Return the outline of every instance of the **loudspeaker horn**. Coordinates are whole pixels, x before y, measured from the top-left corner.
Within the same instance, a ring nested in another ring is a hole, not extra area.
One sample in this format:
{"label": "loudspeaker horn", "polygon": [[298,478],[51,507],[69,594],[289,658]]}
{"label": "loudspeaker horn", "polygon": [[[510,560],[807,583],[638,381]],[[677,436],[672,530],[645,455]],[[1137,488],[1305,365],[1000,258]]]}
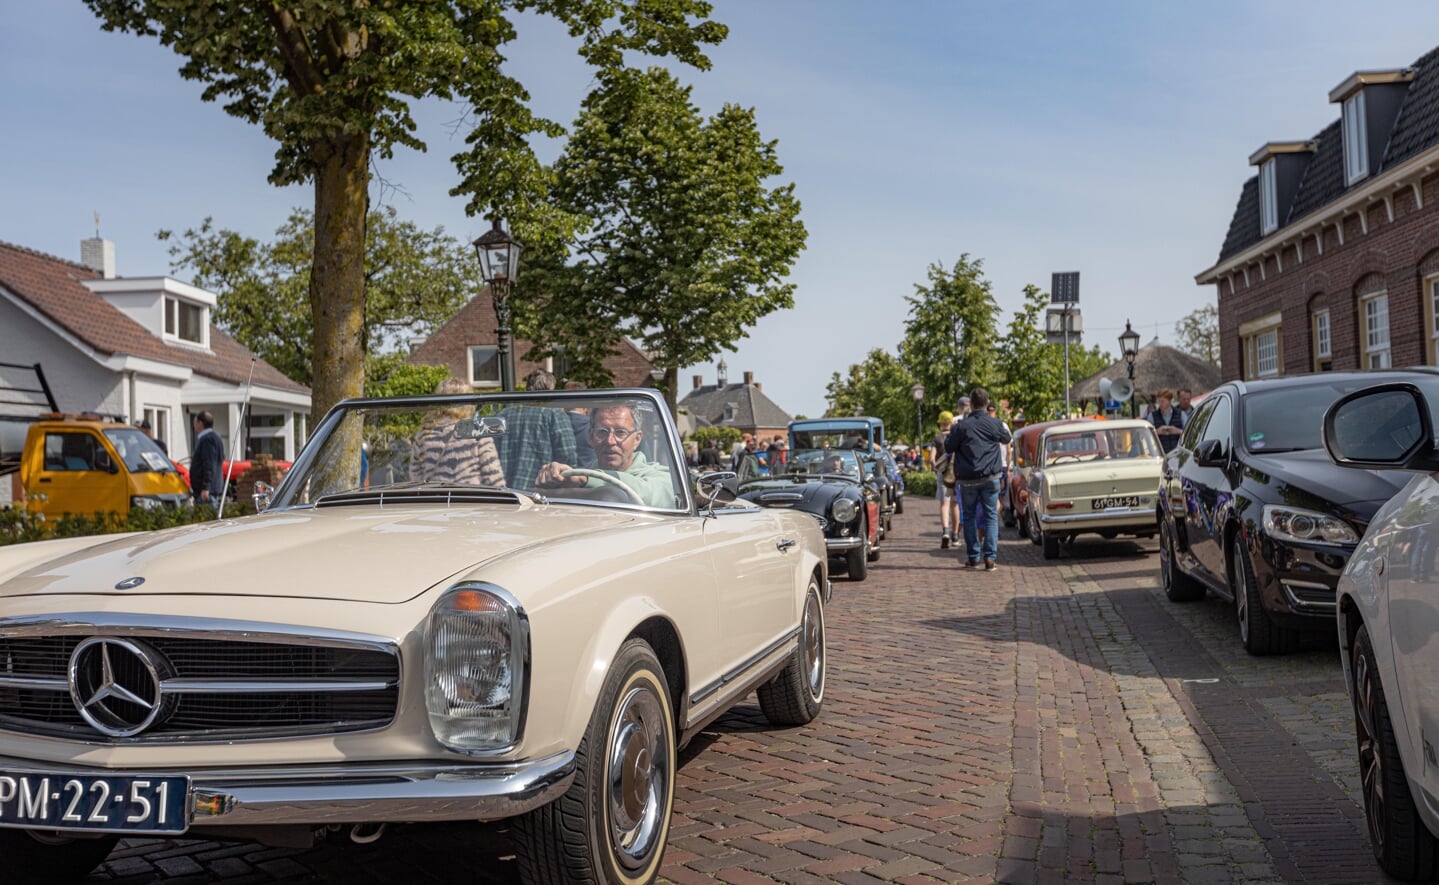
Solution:
{"label": "loudspeaker horn", "polygon": [[1101,399],[1106,400],[1110,400],[1111,388],[1112,382],[1107,378],[1101,378],[1099,382],[1099,388],[1101,395]]}
{"label": "loudspeaker horn", "polygon": [[1110,386],[1110,397],[1114,400],[1122,402],[1128,401],[1134,394],[1134,385],[1132,381],[1126,378],[1121,378],[1113,381]]}

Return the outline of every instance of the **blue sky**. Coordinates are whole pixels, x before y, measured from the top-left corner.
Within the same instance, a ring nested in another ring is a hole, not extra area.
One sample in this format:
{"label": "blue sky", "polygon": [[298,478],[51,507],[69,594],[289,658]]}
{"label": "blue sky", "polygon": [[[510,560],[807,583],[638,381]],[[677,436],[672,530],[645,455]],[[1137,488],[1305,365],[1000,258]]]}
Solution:
{"label": "blue sky", "polygon": [[[1016,2],[797,0],[718,0],[714,16],[732,29],[707,72],[681,71],[707,113],[728,101],[755,108],[763,136],[778,140],[785,181],[795,182],[810,240],[792,272],[797,307],[765,317],[726,359],[732,379],[751,369],[771,397],[790,413],[822,414],[825,382],[876,347],[894,350],[902,335],[908,296],[934,261],[950,265],[963,252],[981,259],[1007,320],[1027,282],[1047,289],[1053,271],[1079,270],[1087,341],[1114,351],[1126,317],[1148,338],[1173,341],[1173,321],[1214,298],[1192,278],[1215,260],[1253,151],[1266,141],[1309,138],[1338,116],[1326,93],[1355,70],[1406,66],[1439,42],[1439,2],[1390,0],[1381,15],[1358,15],[1352,2]],[[199,99],[201,86],[178,77],[179,59],[152,39],[103,32],[82,2],[14,3],[0,32],[0,157],[0,240],[78,260],[80,240],[93,235],[92,211],[100,211],[102,235],[115,242],[120,275],[167,274],[168,256],[155,231],[191,227],[211,215],[217,225],[269,240],[293,207],[311,205],[309,190],[267,185],[274,149],[260,132]],[[402,153],[378,168],[399,190],[374,195],[417,224],[469,240],[487,228],[452,197],[455,109],[432,104],[416,112],[428,153]],[[524,18],[508,69],[529,87],[538,111],[568,124],[591,81],[563,31],[547,21]],[[681,369],[681,396],[696,372],[714,378],[714,364]]]}

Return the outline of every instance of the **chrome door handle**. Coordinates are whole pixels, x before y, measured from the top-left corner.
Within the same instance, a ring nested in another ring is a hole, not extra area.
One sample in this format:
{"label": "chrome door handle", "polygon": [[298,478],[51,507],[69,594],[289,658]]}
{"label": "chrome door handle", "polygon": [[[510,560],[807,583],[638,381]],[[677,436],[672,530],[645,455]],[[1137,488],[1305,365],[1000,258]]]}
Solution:
{"label": "chrome door handle", "polygon": [[797,542],[792,539],[783,539],[776,542],[776,549],[783,553],[788,551],[792,547],[796,546]]}

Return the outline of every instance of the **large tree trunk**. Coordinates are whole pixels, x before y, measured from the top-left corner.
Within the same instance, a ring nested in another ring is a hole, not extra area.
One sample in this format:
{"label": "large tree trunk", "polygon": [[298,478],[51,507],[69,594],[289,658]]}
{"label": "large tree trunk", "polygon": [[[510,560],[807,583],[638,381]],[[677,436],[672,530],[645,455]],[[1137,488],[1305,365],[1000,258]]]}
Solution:
{"label": "large tree trunk", "polygon": [[362,394],[364,365],[364,268],[368,190],[369,140],[364,134],[327,139],[316,147],[315,206],[315,246],[310,286],[310,302],[314,326],[313,356],[312,413],[316,421],[340,400]]}
{"label": "large tree trunk", "polygon": [[664,398],[677,425],[679,421],[679,412],[677,406],[678,367],[670,366],[664,370]]}

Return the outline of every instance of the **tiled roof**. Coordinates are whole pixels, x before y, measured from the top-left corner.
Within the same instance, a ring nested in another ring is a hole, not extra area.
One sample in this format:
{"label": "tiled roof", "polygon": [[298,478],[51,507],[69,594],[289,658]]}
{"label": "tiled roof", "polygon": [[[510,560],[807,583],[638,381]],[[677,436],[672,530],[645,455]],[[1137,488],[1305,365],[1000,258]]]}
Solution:
{"label": "tiled roof", "polygon": [[[210,351],[169,344],[83,285],[83,281],[101,279],[90,267],[0,241],[0,285],[44,316],[99,353],[130,355],[192,368],[197,374],[242,386],[249,377],[252,353],[217,327],[210,326]],[[309,388],[291,380],[263,360],[255,360],[254,383],[274,389],[308,392]]]}
{"label": "tiled roof", "polygon": [[[723,386],[707,385],[692,389],[678,404],[680,408],[687,409],[699,424],[770,428],[785,427],[792,420],[791,416],[778,406],[756,385],[741,383],[731,383]],[[734,416],[726,420],[727,408],[732,404],[734,408]]]}
{"label": "tiled roof", "polygon": [[[1439,143],[1439,46],[1413,63],[1414,77],[1409,84],[1382,157],[1370,172],[1378,174]],[[1343,179],[1342,126],[1337,119],[1315,136],[1316,147],[1283,224],[1288,224],[1316,211],[1340,198],[1348,188]],[[1220,263],[1261,240],[1256,176],[1246,181],[1219,255]]]}

